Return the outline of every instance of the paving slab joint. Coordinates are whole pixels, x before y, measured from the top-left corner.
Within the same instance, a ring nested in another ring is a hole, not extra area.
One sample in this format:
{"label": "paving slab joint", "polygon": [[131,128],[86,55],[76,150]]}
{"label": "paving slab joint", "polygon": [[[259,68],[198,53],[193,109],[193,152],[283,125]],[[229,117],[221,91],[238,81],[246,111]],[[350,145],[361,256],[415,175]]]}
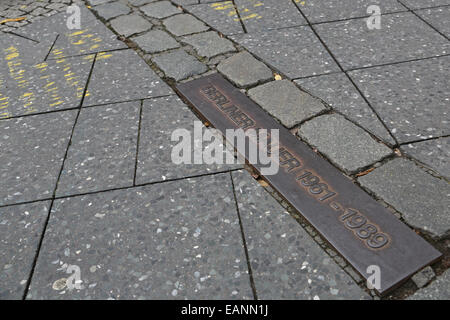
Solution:
{"label": "paving slab joint", "polygon": [[57,41],[59,37],[59,34],[57,34],[53,42],[52,43],[51,48],[50,46],[49,50],[44,59],[44,61],[47,61],[48,58],[53,49],[55,44]]}
{"label": "paving slab joint", "polygon": [[[415,10],[414,10],[410,8],[405,4],[404,4],[402,0],[397,0],[400,4],[407,8],[409,12],[415,15],[415,16],[426,24],[436,32],[448,40],[450,40],[450,38],[446,35],[440,31],[435,27],[416,13],[417,9]],[[437,8],[435,7],[428,7],[431,8]],[[426,8],[420,8],[423,9],[428,9]]]}
{"label": "paving slab joint", "polygon": [[245,25],[243,22],[242,18],[241,17],[239,9],[238,11],[238,6],[236,5],[235,0],[231,0],[238,18],[241,26],[245,34],[248,33]]}
{"label": "paving slab joint", "polygon": [[86,82],[81,100],[77,109],[78,109],[70,135],[62,162],[55,185],[52,195],[51,202],[49,208],[48,214],[44,223],[44,226],[39,240],[38,245],[35,256],[33,260],[32,267],[24,289],[23,300],[25,300],[28,294],[33,276],[34,272],[42,245],[48,225],[50,219],[51,213],[56,196],[56,193],[61,176],[64,169],[65,162],[67,158],[69,150],[71,146],[73,137],[78,119],[80,115],[85,96],[86,96],[87,90],[94,68],[97,56],[97,53],[95,53]]}
{"label": "paving slab joint", "polygon": [[133,182],[133,186],[136,186],[136,179],[137,175],[138,161],[139,149],[141,133],[142,121],[143,104],[144,100],[140,100],[139,114],[138,129],[136,146],[135,165],[134,171]]}
{"label": "paving slab joint", "polygon": [[254,300],[258,300],[258,297],[252,269],[251,264],[247,243],[245,235],[245,231],[242,222],[240,211],[236,194],[236,191],[233,179],[232,173],[230,171],[229,175],[231,182],[233,197],[235,204],[236,211],[238,218],[241,234],[242,239],[242,243],[244,248],[248,271],[249,275],[250,286],[251,286],[254,298]]}
{"label": "paving slab joint", "polygon": [[450,177],[447,177],[439,173],[427,165],[423,163],[411,156],[404,152],[402,152],[402,156],[412,161],[419,167],[424,171],[435,178],[442,180],[450,184]]}

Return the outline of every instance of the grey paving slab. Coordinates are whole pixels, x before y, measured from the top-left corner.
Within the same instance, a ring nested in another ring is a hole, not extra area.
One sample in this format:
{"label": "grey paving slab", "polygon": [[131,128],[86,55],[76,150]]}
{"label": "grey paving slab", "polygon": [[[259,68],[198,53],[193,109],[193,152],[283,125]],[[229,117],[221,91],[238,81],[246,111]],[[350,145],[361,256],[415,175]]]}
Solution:
{"label": "grey paving slab", "polygon": [[295,5],[291,0],[266,0],[262,1],[248,0],[236,0],[235,2],[239,13],[248,33],[266,31],[270,29],[273,29],[303,25],[307,25],[307,23]]}
{"label": "grey paving slab", "polygon": [[376,169],[370,173],[358,179],[361,185],[371,191],[401,212],[406,222],[416,228],[424,230],[436,237],[441,237],[447,235],[450,229],[450,186],[448,182],[431,176],[416,165],[410,160],[397,158]]}
{"label": "grey paving slab", "polygon": [[[17,29],[14,33],[21,35],[38,42],[46,41],[53,42],[61,30],[67,29],[67,26],[65,25],[66,17],[64,13],[60,13],[53,16],[46,18],[42,18],[32,23]],[[88,13],[89,15],[92,13]]]}
{"label": "grey paving slab", "polygon": [[450,300],[450,269],[445,271],[442,275],[438,276],[435,281],[426,287],[419,290],[409,297],[408,296],[408,300]]}
{"label": "grey paving slab", "polygon": [[325,115],[317,117],[307,122],[300,127],[298,134],[330,159],[334,163],[344,170],[350,173],[358,171],[378,161],[391,154],[393,151],[383,144],[376,141],[367,133],[340,115],[334,114],[330,115]]}
{"label": "grey paving slab", "polygon": [[272,81],[249,90],[248,95],[273,116],[280,120],[281,123],[287,127],[292,127],[326,109],[325,105],[319,100],[313,97],[309,94],[299,89],[289,80],[281,80],[277,81]]}
{"label": "grey paving slab", "polygon": [[140,10],[146,15],[150,17],[160,19],[168,17],[177,14],[182,13],[182,10],[177,8],[168,1],[160,1],[158,2],[150,3],[140,7]]}
{"label": "grey paving slab", "polygon": [[450,43],[443,36],[436,32],[424,22],[412,13],[404,12],[405,13],[391,14],[382,16],[381,29],[377,30],[368,30],[365,18],[338,22],[320,24],[313,26],[321,38],[345,70],[350,69],[398,62],[415,59],[419,59],[444,55],[450,53]]}
{"label": "grey paving slab", "polygon": [[401,148],[401,150],[429,167],[444,176],[450,177],[450,137],[446,137],[444,138],[436,139],[404,145]]}
{"label": "grey paving slab", "polygon": [[52,196],[61,167],[76,115],[76,111],[61,112],[0,121],[0,158],[2,165],[0,169],[0,180],[2,181],[0,189],[0,205],[4,205],[50,198]]}
{"label": "grey paving slab", "polygon": [[109,52],[97,57],[88,88],[89,95],[84,100],[84,106],[126,101],[136,99],[140,99],[164,95],[173,93],[172,91],[150,68],[133,50],[122,50],[120,51]]}
{"label": "grey paving slab", "polygon": [[155,53],[164,51],[180,47],[178,43],[174,38],[164,31],[160,30],[151,30],[144,34],[137,37],[131,39],[144,51],[148,53]]}
{"label": "grey paving slab", "polygon": [[246,171],[232,172],[235,187],[237,200],[247,245],[252,272],[258,298],[263,300],[282,299],[316,300],[321,299],[367,299],[371,297],[361,289],[356,284],[326,253],[274,198],[272,198]]}
{"label": "grey paving slab", "polygon": [[[193,135],[194,127],[194,121],[199,121],[188,107],[184,104],[175,96],[166,97],[153,99],[144,101],[141,126],[136,183],[140,184],[192,176],[240,168],[243,166],[236,164],[232,165],[220,164],[193,164],[194,150],[192,150],[191,155],[192,164],[174,164],[171,156],[173,147],[181,141],[171,141],[172,132],[177,129],[184,129],[189,130]],[[200,144],[191,136],[192,143]]]}
{"label": "grey paving slab", "polygon": [[440,32],[450,38],[450,18],[449,20],[450,12],[450,6],[442,7],[430,9],[418,10],[414,12],[417,14],[430,24]]}
{"label": "grey paving slab", "polygon": [[[0,49],[1,47],[0,56],[1,58],[0,63],[0,67],[2,70],[8,67],[8,63],[14,64],[13,67],[18,66],[17,63],[24,65],[39,63],[44,60],[51,46],[50,41],[43,43],[39,43],[11,34],[0,34]],[[55,37],[51,39],[54,41]]]}
{"label": "grey paving slab", "polygon": [[[102,193],[55,201],[45,237],[27,299],[252,299],[252,295],[237,213],[235,207],[229,173],[111,192]],[[69,264],[79,266],[83,289],[63,288],[59,291],[52,288],[56,280],[69,277],[65,270]]]}
{"label": "grey paving slab", "polygon": [[[36,92],[45,90],[39,86],[46,81],[40,78],[41,72],[36,70],[32,65],[42,62],[50,49],[50,44],[37,44],[34,42],[18,36],[10,35],[0,35],[0,44],[1,48],[0,55],[0,119],[8,118],[12,116],[36,111],[38,107],[41,109],[49,107],[48,104],[40,105],[35,104],[37,101],[44,102],[49,101],[47,95],[37,96]],[[58,68],[52,65],[53,70]],[[44,72],[49,71],[46,68]]]}
{"label": "grey paving slab", "polygon": [[166,76],[174,79],[177,81],[199,74],[206,72],[208,69],[205,65],[196,59],[195,57],[188,54],[182,49],[177,50],[172,52],[167,53],[163,53],[159,55],[152,58],[153,62],[163,71]]}
{"label": "grey paving slab", "polygon": [[362,17],[368,16],[367,9],[370,6],[375,4],[379,6],[382,14],[396,12],[404,11],[408,10],[396,0],[385,0],[381,2],[376,2],[369,0],[330,0],[326,1],[316,0],[311,0],[307,1],[294,1],[298,7],[304,14],[311,23],[315,23]]}
{"label": "grey paving slab", "polygon": [[338,66],[314,34],[310,27],[305,26],[297,27],[266,32],[232,36],[231,38],[248,49],[251,52],[258,56],[264,61],[291,78],[297,78],[340,71]]}
{"label": "grey paving slab", "polygon": [[96,6],[91,9],[96,12],[100,17],[106,20],[122,15],[128,14],[131,10],[128,6],[121,2],[117,1],[115,2],[111,2]]}
{"label": "grey paving slab", "polygon": [[82,30],[70,30],[65,27],[59,28],[60,33],[49,55],[48,59],[58,59],[69,56],[82,55],[109,50],[113,50],[127,48],[126,44],[118,40],[116,35],[101,22],[98,20],[92,20],[82,24]]}
{"label": "grey paving slab", "polygon": [[205,31],[209,29],[204,23],[193,16],[188,14],[179,14],[168,18],[163,21],[163,23],[167,30],[176,36],[181,36]]}
{"label": "grey paving slab", "polygon": [[401,0],[402,3],[411,9],[427,8],[432,7],[447,5],[450,5],[450,1],[448,0]]}
{"label": "grey paving slab", "polygon": [[341,112],[350,119],[363,127],[382,140],[391,144],[396,143],[375,113],[365,101],[353,84],[344,73],[337,73],[308,78],[295,80],[296,83],[316,97],[320,98],[336,110]]}
{"label": "grey paving slab", "polygon": [[219,63],[217,70],[238,86],[241,87],[248,87],[272,79],[273,75],[271,70],[262,62],[253,57],[249,52],[240,52]]}
{"label": "grey paving slab", "polygon": [[115,104],[82,109],[75,128],[67,157],[58,185],[56,196],[65,196],[122,187],[132,186],[134,177],[139,119],[140,101]]}
{"label": "grey paving slab", "polygon": [[[67,25],[67,22],[70,15],[65,10],[50,17],[46,17],[18,29],[15,32],[36,41],[43,42],[54,42],[56,35],[66,33],[80,31],[76,29],[70,30]],[[93,13],[83,5],[80,5],[80,25],[82,31],[87,26],[92,26],[97,19]]]}
{"label": "grey paving slab", "polygon": [[0,208],[0,231],[2,235],[0,242],[0,300],[17,300],[22,299],[31,270],[36,252],[49,210],[50,204],[49,200],[44,202],[37,202],[29,204],[12,206]]}
{"label": "grey paving slab", "polygon": [[207,3],[196,5],[188,6],[184,7],[187,11],[191,13],[209,25],[213,28],[226,35],[238,34],[239,33],[244,33],[242,26],[237,13],[231,1],[225,1],[223,2],[211,3]]}
{"label": "grey paving slab", "polygon": [[182,41],[193,46],[199,56],[210,58],[220,54],[222,54],[236,51],[236,50],[232,42],[226,39],[219,36],[219,34],[213,31],[209,31],[211,32],[207,32],[184,37]]}
{"label": "grey paving slab", "polygon": [[1,73],[0,76],[0,113],[5,117],[15,116],[33,113],[65,109],[79,107],[85,88],[92,62],[79,57],[67,58],[60,61],[50,61],[34,64],[28,64],[26,57],[24,62],[21,57],[22,52],[13,47],[9,47],[7,52],[5,52],[8,64],[0,66]]}
{"label": "grey paving slab", "polygon": [[400,143],[415,141],[429,138],[442,136],[450,134],[449,126],[450,120],[450,113],[448,107],[448,93],[441,89],[450,87],[450,81],[447,74],[450,67],[450,56],[373,68],[351,72],[349,74],[384,122]]}
{"label": "grey paving slab", "polygon": [[142,32],[149,30],[153,25],[148,21],[142,17],[136,14],[132,14],[130,15],[126,15],[115,18],[110,21],[112,28],[119,34],[128,37],[134,34]]}

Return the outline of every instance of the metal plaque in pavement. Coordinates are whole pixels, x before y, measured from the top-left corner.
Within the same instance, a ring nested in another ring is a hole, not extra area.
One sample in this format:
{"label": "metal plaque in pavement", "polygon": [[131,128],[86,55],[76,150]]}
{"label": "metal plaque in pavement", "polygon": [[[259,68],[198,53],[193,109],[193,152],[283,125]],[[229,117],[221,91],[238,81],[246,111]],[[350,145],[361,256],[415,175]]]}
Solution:
{"label": "metal plaque in pavement", "polygon": [[[213,74],[177,86],[178,93],[207,121],[224,135],[227,129],[246,129],[279,129],[278,154],[280,168],[276,174],[261,176],[274,188],[363,276],[371,282],[375,273],[379,271],[379,284],[378,293],[383,295],[400,284],[422,268],[432,263],[441,257],[441,253],[423,239],[327,161],[315,153],[311,148],[296,137],[219,74]],[[257,162],[253,166],[260,174],[262,168]]]}

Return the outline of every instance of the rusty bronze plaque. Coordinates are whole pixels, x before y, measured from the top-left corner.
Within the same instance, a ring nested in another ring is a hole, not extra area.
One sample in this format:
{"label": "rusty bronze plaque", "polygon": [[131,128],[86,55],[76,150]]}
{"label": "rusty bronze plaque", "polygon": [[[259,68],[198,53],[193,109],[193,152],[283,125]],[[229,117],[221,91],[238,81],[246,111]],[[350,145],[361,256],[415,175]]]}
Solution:
{"label": "rusty bronze plaque", "polygon": [[[201,116],[224,135],[226,129],[279,129],[279,162],[280,168],[277,174],[262,177],[276,190],[362,275],[366,280],[373,274],[374,266],[379,267],[381,284],[378,294],[385,294],[425,266],[432,263],[441,257],[441,253],[414,232],[348,178],[277,122],[256,104],[219,74],[214,74],[176,86],[178,91]],[[260,173],[262,168],[257,164],[252,165]]]}

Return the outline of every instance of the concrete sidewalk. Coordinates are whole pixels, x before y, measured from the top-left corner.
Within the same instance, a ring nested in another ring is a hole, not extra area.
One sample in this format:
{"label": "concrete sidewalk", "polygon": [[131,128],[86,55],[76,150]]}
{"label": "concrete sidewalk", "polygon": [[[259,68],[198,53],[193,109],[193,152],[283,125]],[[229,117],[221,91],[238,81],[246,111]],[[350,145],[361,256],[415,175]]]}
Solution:
{"label": "concrete sidewalk", "polygon": [[[1,24],[0,103],[0,180],[0,299],[370,299],[375,297],[352,268],[269,187],[262,187],[241,165],[176,165],[171,162],[171,132],[178,128],[192,129],[196,115],[177,97],[172,85],[219,71],[280,122],[308,144],[444,253],[444,260],[421,272],[389,297],[400,298],[447,298],[450,286],[448,276],[450,215],[449,158],[449,80],[448,1],[387,1],[382,5],[381,30],[367,30],[365,15],[370,1],[298,1],[242,0],[219,2],[190,0],[166,1],[136,0],[122,1],[88,0],[81,8],[81,30],[69,30],[66,25],[69,1],[2,3],[0,16],[7,18],[28,17],[24,20]],[[68,289],[65,281],[74,265],[80,270],[81,289]]]}

